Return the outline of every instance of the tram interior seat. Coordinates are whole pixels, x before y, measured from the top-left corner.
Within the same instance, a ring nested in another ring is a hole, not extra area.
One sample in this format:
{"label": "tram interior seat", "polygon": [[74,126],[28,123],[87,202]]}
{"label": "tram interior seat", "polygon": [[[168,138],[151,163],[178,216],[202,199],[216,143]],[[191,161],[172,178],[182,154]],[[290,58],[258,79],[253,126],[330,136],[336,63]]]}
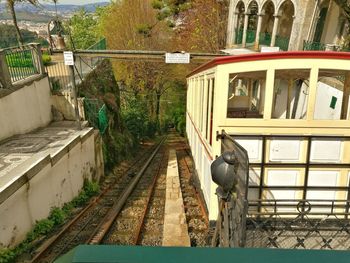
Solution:
{"label": "tram interior seat", "polygon": [[230,118],[261,118],[264,116],[257,111],[258,110],[254,110],[250,109],[251,98],[248,96],[234,96],[233,98],[229,100],[227,112],[227,117]]}

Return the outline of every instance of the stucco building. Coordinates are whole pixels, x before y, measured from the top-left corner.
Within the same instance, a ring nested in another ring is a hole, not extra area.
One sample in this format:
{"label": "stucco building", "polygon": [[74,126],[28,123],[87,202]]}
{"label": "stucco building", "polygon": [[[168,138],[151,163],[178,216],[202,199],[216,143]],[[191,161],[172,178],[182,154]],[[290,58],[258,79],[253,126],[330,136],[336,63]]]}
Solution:
{"label": "stucco building", "polygon": [[337,4],[331,0],[231,0],[230,4],[227,41],[227,48],[242,47],[253,48],[257,50],[262,46],[277,46],[282,50],[314,50],[339,49],[347,31],[347,24],[345,18]]}

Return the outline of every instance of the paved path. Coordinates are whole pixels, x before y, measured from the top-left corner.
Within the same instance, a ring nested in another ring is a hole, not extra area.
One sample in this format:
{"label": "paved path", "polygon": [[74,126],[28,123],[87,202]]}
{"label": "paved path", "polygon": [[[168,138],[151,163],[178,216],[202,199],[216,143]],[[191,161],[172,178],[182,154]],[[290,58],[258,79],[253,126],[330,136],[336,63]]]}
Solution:
{"label": "paved path", "polygon": [[37,162],[49,154],[52,156],[61,151],[69,142],[73,140],[79,135],[81,136],[88,132],[91,129],[84,129],[81,131],[78,130],[75,122],[56,122],[45,128],[26,134],[13,137],[2,142],[0,142],[0,192],[1,192],[21,175],[21,171],[27,170]]}
{"label": "paved path", "polygon": [[175,246],[190,247],[190,240],[187,226],[185,213],[183,200],[181,191],[177,160],[176,154],[176,150],[172,149],[169,153],[169,157],[167,173],[166,186],[166,192],[165,213],[163,235],[163,246]]}

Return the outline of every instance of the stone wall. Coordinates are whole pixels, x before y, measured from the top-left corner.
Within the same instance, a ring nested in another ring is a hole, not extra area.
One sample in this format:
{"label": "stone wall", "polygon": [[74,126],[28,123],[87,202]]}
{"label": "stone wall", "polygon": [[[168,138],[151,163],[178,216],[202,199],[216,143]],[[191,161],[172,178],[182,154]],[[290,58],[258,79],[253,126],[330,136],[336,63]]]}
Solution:
{"label": "stone wall", "polygon": [[47,76],[33,81],[20,87],[15,87],[16,90],[6,95],[0,97],[0,141],[19,134],[23,134],[29,132],[38,128],[47,126],[51,122],[52,118],[51,110],[50,87]]}
{"label": "stone wall", "polygon": [[64,203],[71,201],[79,192],[82,189],[85,179],[91,180],[95,175],[96,168],[95,159],[95,141],[94,134],[92,129],[85,129],[78,133],[66,142],[57,142],[63,145],[60,149],[50,154],[46,151],[41,152],[29,159],[27,163],[23,163],[17,170],[13,170],[13,180],[7,184],[0,186],[0,227],[1,231],[0,240],[0,247],[12,247],[22,241],[37,221],[48,217],[51,209],[54,207],[62,207]]}

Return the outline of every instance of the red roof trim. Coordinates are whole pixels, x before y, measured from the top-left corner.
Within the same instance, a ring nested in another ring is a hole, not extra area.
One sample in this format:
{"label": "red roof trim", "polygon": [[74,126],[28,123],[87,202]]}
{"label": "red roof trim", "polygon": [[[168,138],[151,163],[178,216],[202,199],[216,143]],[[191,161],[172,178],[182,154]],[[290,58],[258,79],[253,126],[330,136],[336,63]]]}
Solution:
{"label": "red roof trim", "polygon": [[228,56],[216,58],[205,64],[197,68],[188,75],[187,78],[192,76],[202,71],[209,69],[218,65],[241,62],[265,60],[280,59],[333,59],[346,60],[350,60],[350,52],[318,51],[292,51],[288,52],[273,52],[259,53],[240,55],[232,56]]}

